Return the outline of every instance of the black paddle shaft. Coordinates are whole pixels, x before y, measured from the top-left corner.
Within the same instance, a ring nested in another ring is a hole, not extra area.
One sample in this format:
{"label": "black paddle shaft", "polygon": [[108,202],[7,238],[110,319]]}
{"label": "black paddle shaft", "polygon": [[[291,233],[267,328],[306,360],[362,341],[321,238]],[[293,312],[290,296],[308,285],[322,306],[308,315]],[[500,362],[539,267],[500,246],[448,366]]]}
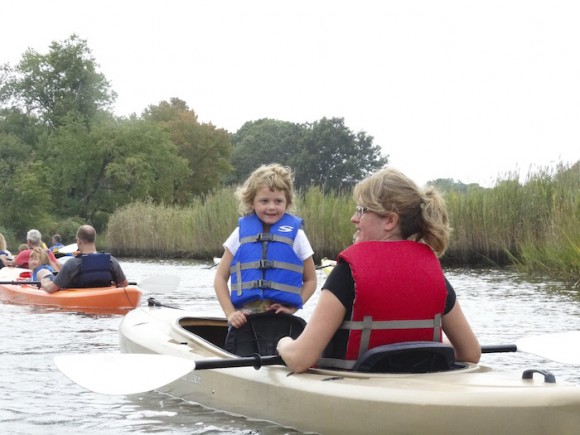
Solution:
{"label": "black paddle shaft", "polygon": [[39,281],[0,281],[0,284],[19,285],[30,285],[39,287],[41,286],[41,282]]}
{"label": "black paddle shaft", "polygon": [[274,356],[260,356],[259,354],[255,354],[250,357],[244,357],[232,359],[214,359],[200,360],[195,362],[195,370],[216,369],[222,368],[243,367],[250,367],[252,366],[257,370],[266,365],[285,365],[281,357],[276,355]]}
{"label": "black paddle shaft", "polygon": [[516,345],[514,344],[504,344],[502,345],[485,345],[481,346],[481,352],[484,353],[492,353],[513,352],[517,352],[518,350]]}

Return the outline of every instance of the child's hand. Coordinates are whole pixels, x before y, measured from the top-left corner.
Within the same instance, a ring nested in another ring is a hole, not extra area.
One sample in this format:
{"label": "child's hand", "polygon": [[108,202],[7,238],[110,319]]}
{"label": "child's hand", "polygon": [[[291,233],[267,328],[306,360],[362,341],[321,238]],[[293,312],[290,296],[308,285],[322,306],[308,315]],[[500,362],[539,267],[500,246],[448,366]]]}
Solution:
{"label": "child's hand", "polygon": [[276,314],[283,313],[289,314],[293,314],[297,311],[297,307],[287,307],[283,305],[278,303],[274,303],[273,305],[272,303],[268,309],[270,311],[275,311]]}
{"label": "child's hand", "polygon": [[247,321],[246,315],[243,312],[239,311],[234,311],[233,313],[228,316],[228,323],[234,327],[239,328],[244,325]]}

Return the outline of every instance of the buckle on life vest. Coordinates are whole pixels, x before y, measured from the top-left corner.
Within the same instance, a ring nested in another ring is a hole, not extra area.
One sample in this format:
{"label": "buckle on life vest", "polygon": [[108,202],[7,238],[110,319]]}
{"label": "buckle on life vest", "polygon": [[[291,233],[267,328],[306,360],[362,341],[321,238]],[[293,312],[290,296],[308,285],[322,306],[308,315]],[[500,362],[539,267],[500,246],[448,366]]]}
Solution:
{"label": "buckle on life vest", "polygon": [[256,283],[255,284],[255,288],[268,289],[272,288],[272,282],[273,281],[260,279],[260,280],[253,281],[252,284]]}
{"label": "buckle on life vest", "polygon": [[260,242],[265,241],[273,241],[274,239],[274,235],[271,233],[259,233],[257,236],[256,241]]}
{"label": "buckle on life vest", "polygon": [[259,261],[259,267],[262,269],[267,269],[274,268],[275,266],[275,262],[271,260],[265,260],[263,259]]}

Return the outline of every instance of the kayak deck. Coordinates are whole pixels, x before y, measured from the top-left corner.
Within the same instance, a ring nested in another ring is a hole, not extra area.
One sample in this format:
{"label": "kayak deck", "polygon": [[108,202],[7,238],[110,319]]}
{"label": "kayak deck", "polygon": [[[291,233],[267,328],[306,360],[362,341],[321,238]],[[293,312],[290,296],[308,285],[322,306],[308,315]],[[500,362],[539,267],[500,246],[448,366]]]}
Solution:
{"label": "kayak deck", "polygon": [[[522,379],[522,373],[499,372],[480,365],[468,364],[466,368],[447,372],[420,374],[384,374],[315,369],[297,375],[284,366],[267,366],[257,370],[247,367],[195,371],[160,389],[170,395],[193,401],[209,407],[255,418],[272,421],[304,431],[338,434],[367,433],[508,433],[512,434],[574,433],[580,425],[580,387],[563,382],[550,383],[538,375],[529,380]],[[199,317],[192,313],[166,308],[151,307],[133,310],[123,320],[120,327],[121,350],[126,353],[159,353],[197,360],[208,358],[237,358],[221,348],[225,340],[227,324],[223,318]]]}

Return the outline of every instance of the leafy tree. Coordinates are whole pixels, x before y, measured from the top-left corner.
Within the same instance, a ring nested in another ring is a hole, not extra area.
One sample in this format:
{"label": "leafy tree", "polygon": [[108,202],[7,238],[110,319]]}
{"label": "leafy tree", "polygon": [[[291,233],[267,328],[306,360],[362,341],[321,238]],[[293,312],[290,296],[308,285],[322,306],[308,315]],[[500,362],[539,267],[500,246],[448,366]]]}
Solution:
{"label": "leafy tree", "polygon": [[[2,189],[0,189],[0,225],[18,231],[22,230],[21,226],[26,224],[26,217],[32,213],[41,213],[42,200],[37,204],[34,197],[25,195],[26,192],[33,192],[34,183],[31,177],[25,179],[25,174],[30,171],[35,149],[26,143],[26,124],[21,116],[16,116],[10,111],[1,111],[0,116],[0,179],[2,179]],[[34,210],[25,210],[28,208],[34,208]],[[44,192],[39,191],[42,195]]]}
{"label": "leafy tree", "polygon": [[234,147],[235,181],[240,182],[254,169],[261,164],[275,162],[289,166],[295,171],[295,185],[299,188],[311,185],[322,185],[327,189],[334,189],[349,186],[385,165],[389,159],[381,154],[380,147],[373,145],[373,138],[364,132],[354,133],[346,126],[342,118],[323,119],[310,124],[297,124],[267,119],[246,123],[233,137]]}
{"label": "leafy tree", "polygon": [[182,204],[191,201],[192,196],[206,193],[221,184],[232,169],[230,162],[231,150],[231,143],[229,133],[210,124],[200,123],[194,111],[189,109],[185,102],[174,97],[170,102],[164,101],[155,106],[151,105],[143,114],[143,119],[157,124],[168,136],[175,145],[179,156],[187,161],[189,170],[187,175],[180,180],[179,185],[180,189],[175,192],[177,202]]}
{"label": "leafy tree", "polygon": [[2,190],[1,197],[3,206],[0,212],[0,218],[4,226],[9,227],[20,235],[24,235],[30,228],[42,228],[53,223],[54,219],[50,213],[53,209],[47,177],[39,163],[30,161],[16,167],[10,179],[8,179]]}
{"label": "leafy tree", "polygon": [[3,66],[3,83],[0,87],[0,101],[6,106],[18,107],[27,114],[35,115],[51,126],[56,128],[63,123],[66,117],[74,113],[87,123],[102,109],[106,109],[116,99],[116,94],[110,90],[110,85],[103,74],[97,71],[98,66],[86,42],[74,34],[62,42],[52,42],[48,54],[40,54],[31,48],[26,51],[18,65],[14,68]]}
{"label": "leafy tree", "polygon": [[79,216],[90,222],[94,222],[99,215],[109,216],[118,205],[137,200],[151,199],[157,202],[172,202],[180,179],[187,174],[186,162],[178,156],[175,145],[169,140],[168,135],[152,123],[137,119],[129,119],[115,120],[109,117],[102,119],[89,130],[81,119],[70,117],[67,122],[57,129],[51,137],[49,143],[49,156],[46,160],[48,169],[54,180],[52,196],[59,199],[59,211],[65,216]]}
{"label": "leafy tree", "polygon": [[299,124],[271,119],[262,119],[256,121],[246,122],[232,137],[232,142],[234,146],[232,157],[235,169],[231,182],[240,183],[244,181],[252,171],[262,164],[277,163],[289,165],[293,156],[299,152],[300,145],[303,141],[304,130]]}
{"label": "leafy tree", "polygon": [[373,172],[383,167],[388,161],[388,157],[383,157],[379,146],[373,145],[373,138],[362,131],[355,134],[345,125],[343,118],[324,118],[319,121],[303,125],[307,132],[301,151],[295,158],[293,162],[296,169],[296,185],[300,187],[311,185],[322,185],[326,188],[334,189],[352,185]]}

